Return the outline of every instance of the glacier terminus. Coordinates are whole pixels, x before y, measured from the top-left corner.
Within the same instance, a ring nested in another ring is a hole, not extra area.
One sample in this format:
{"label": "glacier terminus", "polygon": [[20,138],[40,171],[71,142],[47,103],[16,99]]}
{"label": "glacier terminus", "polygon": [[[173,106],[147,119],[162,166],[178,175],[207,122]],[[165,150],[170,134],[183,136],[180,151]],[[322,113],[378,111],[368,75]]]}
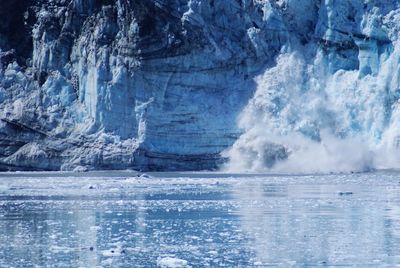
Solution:
{"label": "glacier terminus", "polygon": [[210,170],[220,168],[233,171],[259,171],[344,172],[396,167],[400,135],[400,68],[400,2],[396,0],[228,0],[224,1],[204,0],[49,0],[1,0],[0,5],[0,170],[71,170],[80,171],[98,169],[177,170]]}

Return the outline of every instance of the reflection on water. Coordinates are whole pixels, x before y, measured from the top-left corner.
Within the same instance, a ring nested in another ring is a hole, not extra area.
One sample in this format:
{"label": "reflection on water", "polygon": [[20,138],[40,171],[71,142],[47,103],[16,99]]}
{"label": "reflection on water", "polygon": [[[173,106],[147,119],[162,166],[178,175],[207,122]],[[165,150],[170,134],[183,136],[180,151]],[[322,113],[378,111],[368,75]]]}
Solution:
{"label": "reflection on water", "polygon": [[82,177],[51,175],[0,176],[0,267],[157,267],[157,260],[170,257],[186,260],[191,267],[306,267],[310,266],[400,267],[400,174],[389,171],[365,174],[316,176],[281,176],[201,174],[154,174],[153,178],[138,177],[134,174],[124,173]]}

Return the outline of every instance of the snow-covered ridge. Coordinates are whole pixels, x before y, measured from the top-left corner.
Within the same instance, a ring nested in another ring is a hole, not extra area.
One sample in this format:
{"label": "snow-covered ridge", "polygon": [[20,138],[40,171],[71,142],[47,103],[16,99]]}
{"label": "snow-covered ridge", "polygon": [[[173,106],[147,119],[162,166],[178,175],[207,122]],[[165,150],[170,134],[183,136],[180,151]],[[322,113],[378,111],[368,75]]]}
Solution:
{"label": "snow-covered ridge", "polygon": [[[147,1],[125,0],[91,0],[15,1],[7,0],[0,3],[0,169],[26,169],[63,170],[108,169],[197,170],[217,168],[224,159],[220,153],[233,145],[227,154],[234,168],[258,170],[275,165],[270,159],[285,159],[293,148],[285,140],[290,133],[306,143],[319,143],[325,134],[341,144],[346,137],[363,144],[386,145],[393,149],[397,134],[398,48],[400,12],[398,1],[351,1],[315,0],[245,1],[157,0]],[[370,166],[368,160],[361,159],[361,166]],[[262,142],[250,144],[246,139]]]}

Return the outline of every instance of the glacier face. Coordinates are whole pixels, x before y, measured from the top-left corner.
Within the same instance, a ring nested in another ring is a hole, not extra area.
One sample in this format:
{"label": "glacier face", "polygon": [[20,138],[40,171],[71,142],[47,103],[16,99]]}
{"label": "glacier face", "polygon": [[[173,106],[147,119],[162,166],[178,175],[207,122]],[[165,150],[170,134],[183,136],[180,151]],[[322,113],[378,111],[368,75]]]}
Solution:
{"label": "glacier face", "polygon": [[[397,147],[398,51],[397,41],[400,29],[400,4],[394,0],[377,1],[369,0],[340,1],[328,0],[235,0],[223,1],[181,0],[177,1],[163,0],[140,1],[136,0],[28,0],[18,1],[4,0],[0,5],[0,169],[86,170],[91,169],[198,170],[215,168],[228,157],[228,169],[262,170],[294,162],[304,167],[303,159],[326,159],[318,166],[343,166],[338,170],[364,169],[373,165],[377,160],[367,152]],[[357,154],[349,165],[329,156],[344,153]],[[328,144],[333,150],[319,149]]]}

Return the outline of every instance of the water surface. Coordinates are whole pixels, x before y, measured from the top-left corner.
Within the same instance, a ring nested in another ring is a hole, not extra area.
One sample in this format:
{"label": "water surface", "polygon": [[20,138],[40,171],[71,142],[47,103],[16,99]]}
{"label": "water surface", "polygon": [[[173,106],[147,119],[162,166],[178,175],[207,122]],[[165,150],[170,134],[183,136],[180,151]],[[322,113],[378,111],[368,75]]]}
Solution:
{"label": "water surface", "polygon": [[[61,173],[0,173],[0,267],[156,267],[168,258],[185,260],[190,267],[400,267],[400,173],[391,170],[372,173],[341,175],[309,175],[305,176],[199,173],[156,173],[141,177],[135,172],[101,172],[85,174]],[[186,262],[175,262],[182,265]]]}

